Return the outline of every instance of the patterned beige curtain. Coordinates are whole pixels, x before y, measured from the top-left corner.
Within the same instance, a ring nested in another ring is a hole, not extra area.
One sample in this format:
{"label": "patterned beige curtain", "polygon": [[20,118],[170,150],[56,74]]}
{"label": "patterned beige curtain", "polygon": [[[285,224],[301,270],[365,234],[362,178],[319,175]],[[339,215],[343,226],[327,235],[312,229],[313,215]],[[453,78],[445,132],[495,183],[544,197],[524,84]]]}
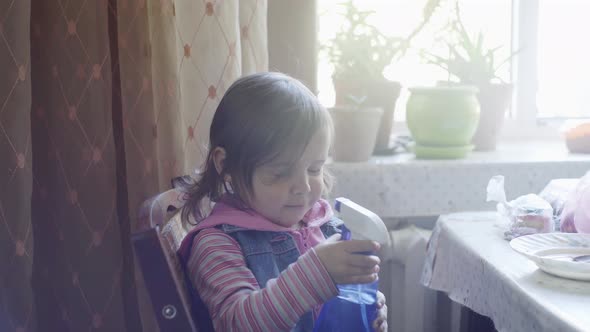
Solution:
{"label": "patterned beige curtain", "polygon": [[267,2],[263,0],[204,1],[184,0],[2,0],[0,6],[0,136],[0,331],[156,331],[140,275],[136,273],[129,238],[131,233],[141,227],[136,221],[137,208],[143,200],[169,187],[169,180],[174,176],[192,173],[203,160],[210,122],[217,104],[230,83],[244,73],[266,70],[268,66],[266,20]]}

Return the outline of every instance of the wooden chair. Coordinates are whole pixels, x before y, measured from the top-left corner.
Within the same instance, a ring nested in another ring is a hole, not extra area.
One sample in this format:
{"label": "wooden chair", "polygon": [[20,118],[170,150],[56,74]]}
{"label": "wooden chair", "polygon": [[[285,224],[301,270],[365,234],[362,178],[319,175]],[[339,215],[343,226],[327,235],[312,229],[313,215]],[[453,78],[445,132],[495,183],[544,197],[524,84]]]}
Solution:
{"label": "wooden chair", "polygon": [[144,230],[134,233],[131,238],[135,251],[135,255],[138,261],[159,327],[162,332],[173,331],[197,331],[198,324],[191,312],[191,299],[183,269],[178,258],[177,251],[188,230],[183,225],[179,211],[184,203],[184,193],[177,189],[172,189],[146,201],[140,211],[139,218]]}

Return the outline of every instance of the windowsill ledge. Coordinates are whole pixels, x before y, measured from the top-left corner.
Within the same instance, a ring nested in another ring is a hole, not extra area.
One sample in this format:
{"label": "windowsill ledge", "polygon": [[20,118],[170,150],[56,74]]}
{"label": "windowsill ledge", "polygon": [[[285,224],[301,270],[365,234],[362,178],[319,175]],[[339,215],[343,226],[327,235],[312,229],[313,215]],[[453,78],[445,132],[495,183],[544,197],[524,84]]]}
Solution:
{"label": "windowsill ledge", "polygon": [[[562,140],[520,140],[516,142],[500,141],[494,151],[471,151],[464,159],[436,160],[417,159],[413,153],[402,153],[390,156],[374,156],[367,162],[374,164],[433,164],[445,164],[449,165],[491,163],[524,163],[547,162],[557,162],[580,161],[590,162],[590,154],[582,154],[570,153]],[[333,163],[336,164],[346,164],[344,163]]]}
{"label": "windowsill ledge", "polygon": [[332,193],[332,197],[345,196],[368,208],[384,218],[398,218],[432,216],[454,212],[491,210],[495,210],[495,203],[486,202],[486,189],[489,179],[495,175],[504,175],[507,198],[511,200],[521,195],[540,192],[549,181],[556,178],[579,178],[590,169],[590,155],[568,153],[564,141],[539,141],[501,142],[495,151],[483,152],[473,152],[463,159],[453,160],[417,160],[413,154],[407,153],[383,157],[373,157],[366,163],[331,163],[330,167],[336,178],[336,183]]}

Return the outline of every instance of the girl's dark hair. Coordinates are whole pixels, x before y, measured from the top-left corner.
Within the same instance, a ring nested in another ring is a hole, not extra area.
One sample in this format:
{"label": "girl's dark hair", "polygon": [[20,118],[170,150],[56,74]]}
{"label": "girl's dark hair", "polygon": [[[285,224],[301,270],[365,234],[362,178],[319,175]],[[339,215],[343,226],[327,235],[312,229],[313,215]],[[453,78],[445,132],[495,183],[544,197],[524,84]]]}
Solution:
{"label": "girl's dark hair", "polygon": [[[294,164],[300,157],[313,135],[321,129],[327,129],[331,139],[333,135],[332,123],[328,112],[319,102],[314,94],[297,80],[283,74],[272,72],[265,72],[244,76],[233,83],[225,93],[214,115],[210,129],[209,149],[206,161],[196,182],[186,187],[188,194],[188,200],[182,210],[182,218],[188,222],[191,213],[197,222],[203,219],[207,212],[203,204],[204,199],[215,202],[227,191],[224,180],[224,175],[230,175],[233,196],[242,208],[247,208],[247,199],[252,193],[252,180],[255,169],[275,159],[284,151],[289,151]],[[216,171],[212,154],[217,146],[226,150],[226,156],[221,174]],[[324,181],[328,190],[331,185],[331,177],[326,171]]]}

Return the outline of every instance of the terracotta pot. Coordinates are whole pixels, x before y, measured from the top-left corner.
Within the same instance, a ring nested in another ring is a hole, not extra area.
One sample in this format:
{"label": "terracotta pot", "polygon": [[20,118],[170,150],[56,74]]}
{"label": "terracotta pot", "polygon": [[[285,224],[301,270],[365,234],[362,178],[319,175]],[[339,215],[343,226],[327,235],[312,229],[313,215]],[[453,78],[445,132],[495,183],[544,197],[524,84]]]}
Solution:
{"label": "terracotta pot", "polygon": [[[504,83],[489,83],[491,84],[478,86],[479,91],[478,96],[480,107],[480,120],[477,128],[472,140],[476,150],[481,151],[495,150],[497,144],[498,138],[504,122],[506,110],[511,105],[513,85]],[[436,86],[461,86],[461,83],[443,81],[439,81]]]}
{"label": "terracotta pot", "polygon": [[380,80],[344,79],[333,78],[336,95],[336,106],[348,105],[352,104],[348,96],[360,97],[367,96],[367,98],[363,105],[369,107],[377,107],[383,109],[383,115],[380,123],[374,150],[374,154],[386,154],[390,152],[389,145],[394,117],[395,106],[401,90],[401,83],[384,79]]}
{"label": "terracotta pot", "polygon": [[358,108],[343,106],[339,106],[330,109],[334,125],[334,138],[332,155],[333,161],[350,162],[360,162],[367,161],[370,157],[374,148],[378,130],[383,111],[379,108]]}
{"label": "terracotta pot", "polygon": [[491,84],[484,86],[480,86],[478,97],[481,109],[479,125],[473,138],[472,142],[475,146],[475,150],[485,151],[495,149],[497,144],[499,134],[503,125],[506,111],[510,105],[512,97],[512,84]]}

